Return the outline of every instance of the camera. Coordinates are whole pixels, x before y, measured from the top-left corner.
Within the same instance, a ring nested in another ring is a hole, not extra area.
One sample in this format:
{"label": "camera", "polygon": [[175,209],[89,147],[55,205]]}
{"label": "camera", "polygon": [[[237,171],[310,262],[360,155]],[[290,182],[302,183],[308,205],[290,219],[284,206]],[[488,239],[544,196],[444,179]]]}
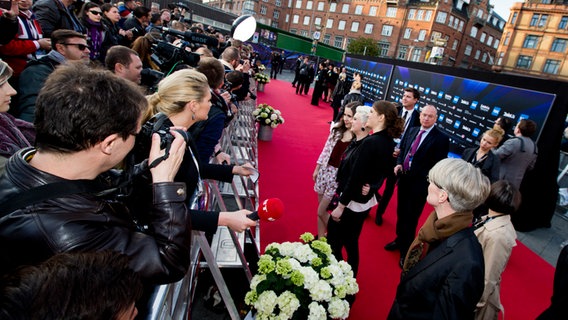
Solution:
{"label": "camera", "polygon": [[150,68],[144,68],[141,72],[141,83],[142,85],[147,87],[149,92],[154,93],[157,89],[158,84],[164,77],[164,73],[161,72]]}

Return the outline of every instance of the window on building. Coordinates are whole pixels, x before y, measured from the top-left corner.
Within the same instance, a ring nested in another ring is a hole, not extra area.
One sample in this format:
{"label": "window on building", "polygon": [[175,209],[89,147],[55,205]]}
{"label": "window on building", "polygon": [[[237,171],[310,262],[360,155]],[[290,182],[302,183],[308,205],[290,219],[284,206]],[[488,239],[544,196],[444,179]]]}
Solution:
{"label": "window on building", "polygon": [[355,14],[357,15],[361,15],[363,10],[363,5],[356,5],[355,10]]}
{"label": "window on building", "polygon": [[514,12],[512,16],[511,17],[511,22],[510,22],[511,24],[515,24],[518,16],[518,12]]}
{"label": "window on building", "polygon": [[365,26],[365,28],[364,33],[367,34],[372,34],[373,30],[373,24],[367,23]]}
{"label": "window on building", "polygon": [[474,57],[476,60],[479,60],[481,53],[481,51],[480,50],[476,50]]}
{"label": "window on building", "polygon": [[500,41],[499,39],[495,39],[493,46],[493,48],[497,49],[499,45],[499,41]]}
{"label": "window on building", "polygon": [[568,16],[562,16],[562,17],[558,26],[558,29],[567,29],[568,25]]}
{"label": "window on building", "polygon": [[390,47],[390,43],[386,42],[379,42],[378,44],[379,52],[379,56],[386,57],[384,56],[388,56],[388,52]]}
{"label": "window on building", "polygon": [[273,14],[273,18],[276,19],[280,18],[279,17],[280,12],[278,10],[274,10]]}
{"label": "window on building", "polygon": [[344,20],[340,20],[338,24],[338,30],[345,30],[346,21]]}
{"label": "window on building", "polygon": [[412,50],[412,54],[411,61],[416,62],[420,62],[420,60],[422,53],[422,49],[420,48],[415,48]]}
{"label": "window on building", "polygon": [[297,29],[290,29],[290,33],[297,34]]}
{"label": "window on building", "polygon": [[494,40],[493,36],[489,36],[487,40],[487,45],[490,46],[493,44],[493,40]]}
{"label": "window on building", "polygon": [[334,28],[333,27],[334,20],[332,19],[328,19],[326,24],[326,28],[330,29]]}
{"label": "window on building", "polygon": [[507,32],[505,36],[505,38],[503,44],[504,46],[508,46],[510,38],[510,32]]}
{"label": "window on building", "polygon": [[545,27],[547,23],[548,17],[548,15],[544,14],[542,14],[539,21],[538,26],[539,27]]}
{"label": "window on building", "polygon": [[532,17],[530,22],[530,26],[537,27],[544,27],[546,24],[548,19],[548,15],[546,14],[538,14],[534,13]]}
{"label": "window on building", "polygon": [[481,35],[479,40],[481,41],[479,42],[483,42],[481,43],[485,42],[485,40],[487,36],[487,35],[484,31]]}
{"label": "window on building", "polygon": [[301,30],[300,33],[300,35],[305,37],[309,37],[308,32],[307,30]]}
{"label": "window on building", "polygon": [[436,20],[437,23],[445,24],[447,17],[447,13],[445,12],[441,12],[441,11],[437,13]]}
{"label": "window on building", "polygon": [[302,0],[296,0],[296,4],[295,8],[301,9],[302,7]]}
{"label": "window on building", "polygon": [[333,2],[330,3],[330,7],[329,11],[332,12],[336,12],[337,3]]}
{"label": "window on building", "polygon": [[460,32],[462,32],[464,28],[464,22],[463,20],[455,19],[454,22],[454,29],[456,29]]}
{"label": "window on building", "polygon": [[399,51],[397,57],[397,59],[401,60],[405,60],[407,59],[408,47],[409,46],[405,46],[401,45],[400,47],[399,45]]}
{"label": "window on building", "polygon": [[318,2],[317,6],[317,10],[320,11],[324,11],[324,7],[325,3],[323,2]]}
{"label": "window on building", "polygon": [[427,31],[428,30],[421,30],[420,29],[419,34],[417,39],[421,41],[424,41],[426,39]]}
{"label": "window on building", "polygon": [[436,40],[441,38],[442,36],[442,34],[440,32],[436,31],[432,31],[430,41],[436,41]]}
{"label": "window on building", "polygon": [[392,35],[393,27],[392,25],[383,25],[383,26],[382,30],[381,35],[386,36],[390,36]]}
{"label": "window on building", "polygon": [[544,65],[543,70],[544,73],[554,74],[558,74],[560,63],[560,61],[559,60],[555,60],[547,59]]}
{"label": "window on building", "polygon": [[516,66],[518,68],[530,69],[532,61],[532,57],[530,56],[523,55],[519,55]]}
{"label": "window on building", "polygon": [[271,24],[272,27],[277,28],[278,28],[278,21],[273,21]]}
{"label": "window on building", "polygon": [[464,55],[469,56],[470,56],[473,48],[472,46],[468,44],[468,46],[467,44],[464,51]]}
{"label": "window on building", "polygon": [[416,11],[416,9],[410,9],[408,13],[408,19],[411,20],[415,19]]}
{"label": "window on building", "polygon": [[418,10],[417,13],[416,19],[419,20],[424,20],[424,16],[425,12],[424,10]]}
{"label": "window on building", "polygon": [[539,44],[540,37],[535,35],[527,35],[523,43],[523,48],[530,48],[534,49],[538,47],[538,42]]}
{"label": "window on building", "polygon": [[458,46],[459,42],[458,40],[454,40],[452,46],[452,50],[456,50]]}
{"label": "window on building", "polygon": [[412,31],[412,28],[406,28],[404,34],[404,39],[410,39]]}
{"label": "window on building", "polygon": [[330,43],[331,35],[329,34],[325,34],[323,39],[323,43],[329,45]]}
{"label": "window on building", "polygon": [[312,10],[313,6],[313,2],[312,0],[308,0],[306,3],[306,9],[308,10]]}
{"label": "window on building", "polygon": [[484,52],[482,58],[482,62],[485,63],[487,61],[488,55],[486,52]]}
{"label": "window on building", "polygon": [[261,5],[260,13],[264,15],[265,15],[267,11],[267,7],[263,5]]}
{"label": "window on building", "polygon": [[474,38],[476,37],[478,32],[478,28],[474,26],[473,25],[470,32],[470,36]]}
{"label": "window on building", "polygon": [[281,7],[281,0],[275,0],[275,4],[277,7]]}
{"label": "window on building", "polygon": [[343,37],[339,36],[335,36],[334,41],[334,47],[341,48],[342,48],[343,42]]}
{"label": "window on building", "polygon": [[552,44],[550,51],[553,52],[561,52],[561,53],[565,52],[567,43],[567,40],[565,39],[559,38],[555,38]]}
{"label": "window on building", "polygon": [[369,9],[369,14],[367,15],[372,16],[376,16],[377,14],[377,7],[375,6],[371,6]]}
{"label": "window on building", "polygon": [[317,26],[321,26],[322,19],[320,17],[316,17],[315,19],[314,17],[314,25]]}
{"label": "window on building", "polygon": [[310,16],[306,15],[305,17],[304,15],[303,24],[304,25],[309,25],[310,23]]}
{"label": "window on building", "polygon": [[355,21],[353,21],[352,24],[351,28],[351,32],[358,32],[359,24],[359,22]]}
{"label": "window on building", "polygon": [[389,17],[395,18],[397,14],[397,7],[387,7],[387,9],[386,16]]}
{"label": "window on building", "polygon": [[299,22],[299,15],[293,15],[293,18],[292,23],[294,24],[298,24]]}
{"label": "window on building", "polygon": [[425,16],[424,20],[427,21],[431,21],[433,12],[431,11],[433,10],[427,10]]}
{"label": "window on building", "polygon": [[351,5],[347,4],[343,4],[342,7],[342,11],[340,12],[345,13],[349,13],[349,6]]}
{"label": "window on building", "polygon": [[351,42],[351,41],[355,40],[352,38],[348,38],[350,37],[346,38],[345,43],[346,41],[345,45],[346,49],[348,47]]}

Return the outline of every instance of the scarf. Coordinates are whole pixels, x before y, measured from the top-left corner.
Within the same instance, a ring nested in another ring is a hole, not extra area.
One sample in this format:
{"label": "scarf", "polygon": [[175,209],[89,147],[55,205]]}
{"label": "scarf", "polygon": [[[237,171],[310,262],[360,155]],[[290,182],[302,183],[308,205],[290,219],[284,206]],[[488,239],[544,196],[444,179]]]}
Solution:
{"label": "scarf", "polygon": [[417,236],[411,245],[406,257],[403,267],[403,277],[407,274],[409,270],[425,257],[429,252],[430,246],[438,244],[456,233],[470,226],[473,216],[472,212],[457,212],[438,220],[434,210],[421,228]]}
{"label": "scarf", "polygon": [[90,40],[90,60],[96,60],[100,56],[103,39],[103,34],[104,28],[101,22],[95,22],[86,17],[85,22],[86,26],[88,29],[87,34]]}

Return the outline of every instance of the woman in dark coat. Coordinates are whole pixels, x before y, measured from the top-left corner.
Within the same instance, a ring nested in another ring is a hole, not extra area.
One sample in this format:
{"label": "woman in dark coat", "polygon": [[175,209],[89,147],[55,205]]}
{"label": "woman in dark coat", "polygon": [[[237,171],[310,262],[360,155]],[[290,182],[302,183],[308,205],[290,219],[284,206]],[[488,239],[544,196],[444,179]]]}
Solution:
{"label": "woman in dark coat", "polygon": [[481,246],[471,227],[472,211],[484,201],[490,192],[489,179],[477,168],[461,159],[447,158],[438,162],[429,172],[429,181],[427,201],[434,209],[420,230],[407,253],[395,299],[387,319],[473,319],[476,306],[482,295],[484,288],[484,260]]}
{"label": "woman in dark coat", "polygon": [[462,155],[462,159],[472,164],[476,167],[481,169],[482,173],[488,177],[491,183],[496,182],[499,178],[499,171],[500,159],[493,153],[493,149],[498,146],[503,136],[503,131],[499,128],[494,128],[486,131],[483,135],[478,148],[467,148]]}
{"label": "woman in dark coat", "polygon": [[[359,135],[358,130],[365,132],[373,131],[373,134],[363,139],[355,140],[353,146],[349,146],[339,167],[337,175],[339,200],[338,206],[332,212],[328,227],[328,241],[337,260],[343,259],[341,251],[345,247],[348,257],[347,261],[351,266],[355,276],[357,275],[359,260],[358,242],[364,221],[372,207],[378,203],[374,195],[389,171],[393,170],[391,159],[395,144],[392,138],[398,138],[402,132],[404,126],[402,119],[398,117],[396,108],[392,103],[385,101],[376,101],[371,108],[364,106],[358,107],[352,123],[352,130],[357,138]],[[357,126],[363,111],[370,112],[364,127]],[[370,186],[369,192],[361,194],[364,186]],[[356,149],[353,147],[360,144]]]}
{"label": "woman in dark coat", "polygon": [[326,64],[323,62],[321,62],[318,67],[318,70],[315,79],[314,89],[312,94],[311,105],[317,106],[319,105],[319,101],[322,96],[324,90],[327,90],[325,83],[327,77],[327,73]]}

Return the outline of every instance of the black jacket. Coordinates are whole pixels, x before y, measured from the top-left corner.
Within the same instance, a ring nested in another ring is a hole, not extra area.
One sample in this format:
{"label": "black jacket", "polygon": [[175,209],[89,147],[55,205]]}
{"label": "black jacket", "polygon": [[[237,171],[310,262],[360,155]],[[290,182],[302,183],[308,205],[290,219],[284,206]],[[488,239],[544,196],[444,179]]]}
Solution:
{"label": "black jacket", "polygon": [[85,35],[86,31],[75,15],[73,5],[70,6],[68,11],[58,0],[39,0],[33,5],[32,9],[42,29],[44,39],[45,38],[50,38],[53,31],[60,29],[65,29],[74,30]]}
{"label": "black jacket", "polygon": [[[142,279],[151,284],[174,282],[180,279],[185,275],[190,263],[191,222],[184,202],[186,198],[185,184],[181,183],[158,183],[153,185],[152,223],[155,234],[147,234],[137,230],[126,207],[122,203],[108,201],[90,194],[71,194],[31,205],[0,217],[0,268],[3,273],[19,266],[39,263],[58,253],[65,252],[112,250],[127,254],[131,259],[131,267],[141,275]],[[27,192],[36,187],[65,180],[34,168],[25,159],[35,152],[32,147],[20,151],[10,158],[6,166],[6,173],[0,177],[0,199]]]}
{"label": "black jacket", "polygon": [[398,286],[396,296],[387,319],[451,319],[460,320],[473,319],[475,307],[484,290],[484,260],[481,246],[471,228],[467,228],[454,234],[440,243],[412,268],[408,272],[401,280]]}
{"label": "black jacket", "polygon": [[472,164],[476,167],[480,169],[484,175],[488,177],[491,183],[493,183],[499,180],[500,165],[500,161],[499,157],[494,154],[492,150],[489,151],[485,160],[480,163],[474,163],[474,158],[476,157],[476,153],[479,148],[475,147],[473,148],[469,148],[464,151],[462,155],[462,159]]}

